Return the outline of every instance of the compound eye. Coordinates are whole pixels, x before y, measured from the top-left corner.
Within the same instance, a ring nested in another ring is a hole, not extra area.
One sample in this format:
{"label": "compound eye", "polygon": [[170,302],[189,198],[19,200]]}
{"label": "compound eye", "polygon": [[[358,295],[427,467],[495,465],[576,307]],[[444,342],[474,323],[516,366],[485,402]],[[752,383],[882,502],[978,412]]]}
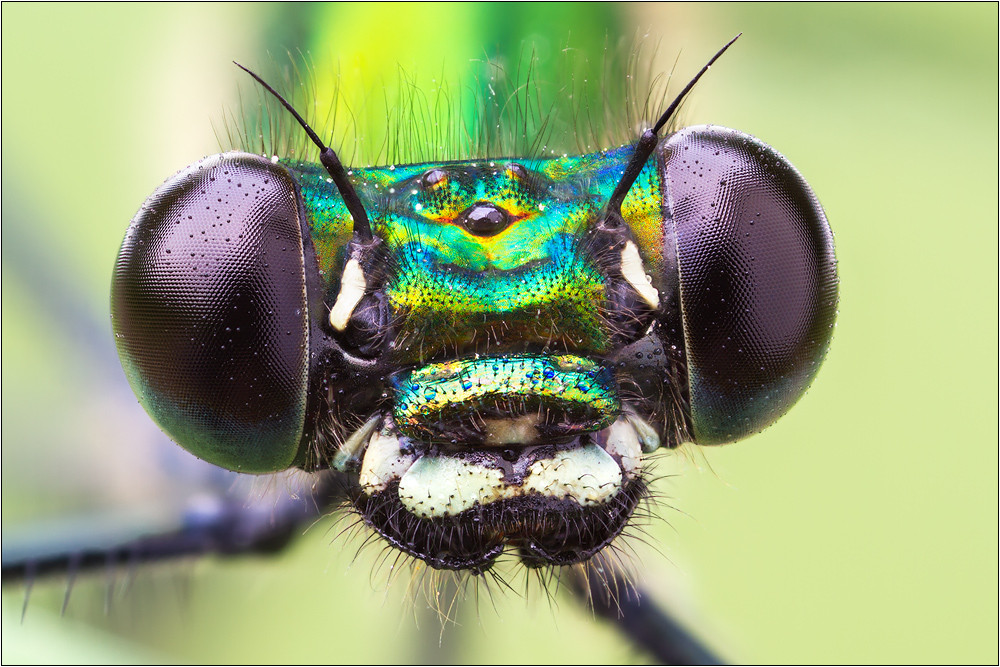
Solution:
{"label": "compound eye", "polygon": [[838,282],[832,234],[823,210],[806,181],[782,155],[751,136],[727,128],[706,126],[687,128],[669,137],[660,147],[666,166],[666,184],[670,217],[675,225],[681,301],[688,368],[693,437],[698,444],[715,444],[733,441],[760,431],[785,413],[806,391],[827,352],[836,315]]}
{"label": "compound eye", "polygon": [[111,291],[112,324],[122,364],[131,385],[146,411],[170,437],[199,458],[235,471],[261,473],[287,469],[299,459],[305,419],[308,372],[308,328],[302,231],[294,183],[284,168],[258,156],[232,153],[210,157],[169,179],[148,199],[131,223],[118,256]]}

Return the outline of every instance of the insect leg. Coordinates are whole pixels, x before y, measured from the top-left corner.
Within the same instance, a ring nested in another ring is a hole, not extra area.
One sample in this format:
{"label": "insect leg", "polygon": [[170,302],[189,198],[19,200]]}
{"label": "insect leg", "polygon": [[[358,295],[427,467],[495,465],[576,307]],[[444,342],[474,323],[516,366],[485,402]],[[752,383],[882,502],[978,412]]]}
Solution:
{"label": "insect leg", "polygon": [[615,565],[598,556],[587,562],[583,568],[569,568],[568,585],[575,596],[590,606],[594,614],[612,623],[637,646],[644,648],[662,664],[677,665],[717,665],[725,663],[693,636],[664,610],[657,606],[650,595],[636,584],[626,579]]}
{"label": "insect leg", "polygon": [[[46,575],[88,572],[108,567],[109,562],[126,562],[140,564],[208,554],[226,555],[267,554],[279,551],[303,528],[338,504],[343,498],[344,480],[340,473],[327,471],[312,476],[295,494],[284,495],[275,503],[247,502],[246,498],[195,498],[179,511],[162,515],[151,527],[148,521],[111,527],[107,518],[88,521],[76,520],[53,531],[51,527],[37,528],[21,536],[5,534],[2,558],[2,582],[28,581]],[[44,534],[57,536],[45,540]]]}

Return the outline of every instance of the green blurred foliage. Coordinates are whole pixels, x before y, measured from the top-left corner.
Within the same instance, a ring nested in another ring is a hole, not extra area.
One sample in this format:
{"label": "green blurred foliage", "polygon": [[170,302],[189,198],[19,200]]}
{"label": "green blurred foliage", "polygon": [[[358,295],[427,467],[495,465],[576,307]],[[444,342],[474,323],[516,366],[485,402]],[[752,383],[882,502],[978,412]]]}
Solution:
{"label": "green blurred foliage", "polygon": [[[774,427],[749,441],[661,463],[663,495],[662,520],[647,527],[656,549],[636,546],[645,584],[726,656],[739,661],[795,663],[997,662],[997,282],[997,5],[360,5],[2,5],[3,160],[2,455],[4,529],[12,520],[118,504],[138,504],[172,489],[143,446],[148,422],[132,398],[119,392],[121,370],[90,341],[108,339],[107,296],[111,267],[127,222],[149,192],[176,170],[219,148],[215,129],[252,89],[229,61],[254,64],[302,50],[320,67],[332,61],[370,77],[395,77],[397,63],[425,74],[481,57],[491,48],[511,59],[531,42],[546,65],[567,41],[595,61],[607,40],[647,33],[663,40],[654,65],[684,81],[736,31],[745,36],[700,84],[685,113],[688,124],[711,122],[750,131],[789,157],[815,188],[834,227],[842,282],[840,317],[829,358],[808,395]],[[405,573],[386,593],[376,548],[354,557],[361,539],[345,540],[323,524],[277,561],[205,561],[140,572],[130,590],[103,615],[106,582],[99,576],[76,585],[66,618],[57,618],[65,587],[60,581],[37,583],[25,622],[18,625],[22,589],[4,590],[3,662],[399,662],[620,662],[646,659],[562,595],[551,604],[535,589],[526,600],[509,592],[463,605],[438,647],[439,626],[405,596]]]}

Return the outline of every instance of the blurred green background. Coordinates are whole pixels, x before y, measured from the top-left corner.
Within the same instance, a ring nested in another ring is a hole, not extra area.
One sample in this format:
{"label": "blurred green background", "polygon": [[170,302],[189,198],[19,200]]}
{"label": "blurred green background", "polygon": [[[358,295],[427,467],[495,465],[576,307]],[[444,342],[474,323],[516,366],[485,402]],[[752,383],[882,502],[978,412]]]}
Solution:
{"label": "blurred green background", "polygon": [[[206,473],[163,442],[128,391],[113,351],[107,313],[111,269],[127,223],[148,194],[173,172],[220,148],[213,127],[253,89],[230,61],[259,65],[290,50],[394,80],[397,63],[429,73],[495,52],[518,53],[523,39],[536,45],[543,60],[566,42],[599,55],[607,36],[648,34],[662,42],[655,66],[685,79],[736,32],[745,36],[700,84],[686,110],[686,124],[717,123],[753,133],[785,154],[814,186],[835,230],[841,278],[840,316],[828,361],[807,396],[774,427],[746,442],[661,462],[662,519],[648,526],[652,547],[636,544],[644,584],[728,660],[771,663],[995,663],[998,659],[998,400],[997,5],[417,5],[6,5],[2,6],[2,527],[109,507],[137,508],[199,485]],[[58,617],[66,582],[37,582],[25,621],[19,623],[23,587],[3,590],[3,662],[533,662],[602,663],[648,659],[565,597],[508,594],[463,605],[438,647],[439,625],[406,597],[405,574],[385,592],[386,568],[373,575],[378,549],[355,556],[361,541],[342,538],[318,525],[277,560],[208,560],[141,571],[105,615],[106,580],[99,576],[77,582],[65,618]]]}

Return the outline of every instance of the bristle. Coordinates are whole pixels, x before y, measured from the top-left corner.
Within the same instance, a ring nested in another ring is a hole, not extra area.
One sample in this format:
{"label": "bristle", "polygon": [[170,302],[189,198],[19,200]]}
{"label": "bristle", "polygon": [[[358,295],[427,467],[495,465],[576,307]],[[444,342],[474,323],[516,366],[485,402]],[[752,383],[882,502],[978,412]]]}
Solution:
{"label": "bristle", "polygon": [[25,619],[36,577],[36,563],[30,560],[26,567],[25,580],[25,590],[20,620],[23,625]]}
{"label": "bristle", "polygon": [[79,568],[79,557],[74,555],[70,560],[67,575],[67,582],[62,605],[60,612],[60,616],[65,616],[73,588],[75,583]]}
{"label": "bristle", "polygon": [[[515,64],[493,56],[470,62],[464,83],[446,79],[444,71],[430,76],[398,69],[394,82],[382,79],[370,87],[360,75],[348,81],[337,65],[321,72],[307,56],[286,55],[261,68],[263,77],[293,105],[341,157],[343,164],[360,167],[466,160],[515,158],[529,164],[539,158],[597,152],[632,142],[653,123],[664,106],[669,75],[653,71],[652,64],[658,45],[650,45],[647,37],[637,37],[628,43],[605,45],[598,81],[587,76],[593,69],[579,50],[562,49],[558,81],[546,81],[539,78],[538,56],[531,45],[524,46]],[[218,133],[223,150],[235,149],[270,156],[317,162],[318,152],[301,130],[270,96],[255,87],[252,94],[241,93],[239,111],[225,115],[223,132]],[[365,91],[359,100],[355,91]]]}
{"label": "bristle", "polygon": [[[347,506],[337,509],[339,530],[330,541],[338,542],[344,539],[360,539],[354,559],[371,546],[380,549],[371,561],[370,578],[374,589],[388,590],[405,582],[405,599],[415,615],[418,609],[426,607],[434,613],[443,628],[457,622],[457,606],[461,600],[474,599],[478,611],[481,596],[486,595],[495,608],[496,594],[521,596],[530,601],[535,596],[530,582],[535,582],[552,605],[556,605],[563,588],[590,596],[596,591],[602,596],[602,606],[616,606],[621,599],[633,599],[638,596],[636,573],[641,559],[635,547],[639,543],[660,551],[646,529],[653,520],[662,520],[661,509],[670,507],[663,496],[650,491],[650,483],[663,478],[652,475],[656,465],[648,462],[641,477],[644,486],[641,501],[621,535],[587,561],[567,566],[545,566],[525,568],[508,548],[491,567],[481,572],[466,570],[439,570],[387,543],[368,524],[360,508]],[[392,520],[407,520],[406,512],[400,509],[400,516],[394,516]],[[516,577],[525,577],[520,586],[515,586]]]}

